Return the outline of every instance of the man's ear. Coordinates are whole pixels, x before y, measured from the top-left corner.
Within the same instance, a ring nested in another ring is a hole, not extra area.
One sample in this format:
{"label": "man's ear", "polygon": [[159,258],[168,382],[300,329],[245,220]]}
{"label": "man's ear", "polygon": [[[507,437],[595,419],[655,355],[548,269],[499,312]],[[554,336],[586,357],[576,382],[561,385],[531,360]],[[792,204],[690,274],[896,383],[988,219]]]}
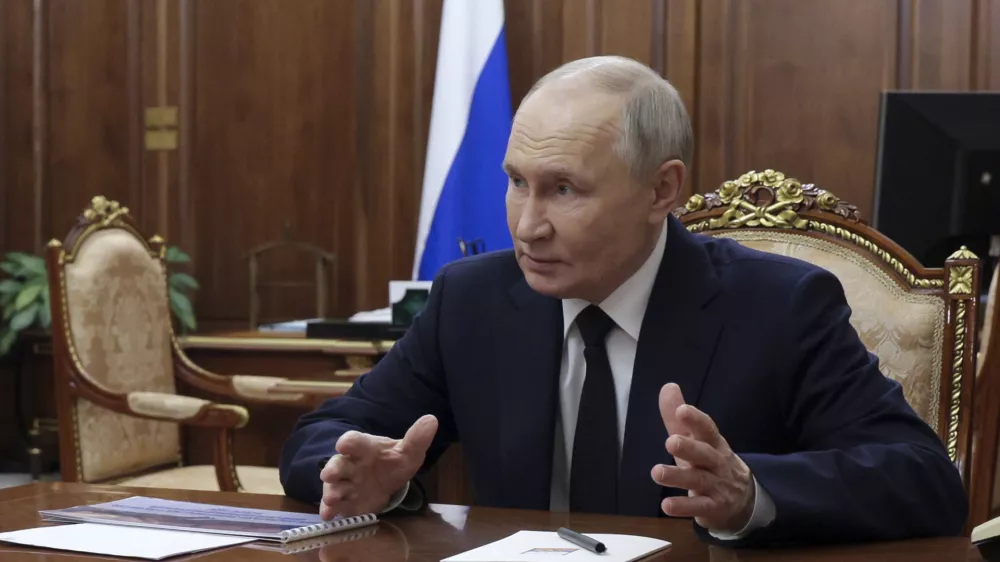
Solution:
{"label": "man's ear", "polygon": [[686,166],[679,160],[667,160],[656,171],[653,178],[653,187],[654,197],[650,215],[650,222],[654,224],[661,224],[675,207],[681,191],[686,174]]}

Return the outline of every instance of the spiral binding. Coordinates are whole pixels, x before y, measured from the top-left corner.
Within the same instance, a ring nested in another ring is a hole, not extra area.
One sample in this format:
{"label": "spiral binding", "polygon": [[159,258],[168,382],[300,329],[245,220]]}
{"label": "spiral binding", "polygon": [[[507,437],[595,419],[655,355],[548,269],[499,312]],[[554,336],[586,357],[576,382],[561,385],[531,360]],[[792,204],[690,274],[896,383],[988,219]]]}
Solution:
{"label": "spiral binding", "polygon": [[376,522],[378,517],[374,514],[364,514],[366,515],[355,516],[339,519],[333,521],[282,531],[279,536],[282,543],[286,542],[314,537],[334,532],[365,526]]}

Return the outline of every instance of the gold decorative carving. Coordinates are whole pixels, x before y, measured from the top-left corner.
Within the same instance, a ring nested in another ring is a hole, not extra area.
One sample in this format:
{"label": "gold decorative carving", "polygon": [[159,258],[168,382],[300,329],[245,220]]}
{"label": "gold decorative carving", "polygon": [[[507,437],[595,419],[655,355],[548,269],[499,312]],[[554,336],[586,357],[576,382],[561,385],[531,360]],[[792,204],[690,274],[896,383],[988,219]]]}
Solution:
{"label": "gold decorative carving", "polygon": [[972,293],[973,279],[973,266],[955,266],[950,269],[949,284],[949,293],[956,295],[968,295]]}
{"label": "gold decorative carving", "polygon": [[851,243],[875,255],[889,267],[907,280],[911,286],[926,289],[944,287],[944,280],[919,278],[899,260],[867,238],[840,226],[822,221],[804,218],[798,213],[811,210],[828,212],[852,222],[861,223],[861,217],[855,206],[841,200],[831,193],[812,184],[804,184],[772,169],[762,172],[749,171],[736,180],[724,182],[715,193],[693,195],[683,208],[675,209],[674,214],[679,217],[692,213],[729,206],[720,217],[706,219],[687,225],[688,230],[695,233],[711,230],[746,227],[787,228],[806,231],[811,230],[834,236]]}
{"label": "gold decorative carving", "polygon": [[960,249],[949,256],[949,260],[979,260],[978,256],[973,252],[963,245]]}
{"label": "gold decorative carving", "polygon": [[855,206],[842,201],[831,193],[810,184],[805,184],[780,172],[768,169],[762,172],[751,171],[732,181],[726,181],[713,193],[692,195],[684,206],[674,211],[678,218],[690,213],[706,211],[719,207],[728,207],[720,217],[708,220],[699,230],[724,228],[757,227],[807,229],[807,220],[799,216],[801,212],[815,209],[834,214],[850,221],[861,222],[861,218]]}
{"label": "gold decorative carving", "polygon": [[954,340],[951,390],[949,404],[947,438],[946,447],[949,457],[952,462],[956,461],[957,455],[958,433],[961,403],[961,393],[963,380],[962,375],[962,367],[964,360],[966,340],[966,312],[967,302],[959,299],[956,303],[956,316]]}
{"label": "gold decorative carving", "polygon": [[117,201],[107,199],[103,196],[97,196],[92,199],[90,208],[86,209],[83,213],[84,218],[90,222],[100,221],[103,226],[107,226],[120,217],[129,213],[128,208],[120,205]]}
{"label": "gold decorative carving", "polygon": [[913,286],[921,288],[936,288],[944,286],[944,281],[940,279],[933,279],[919,278],[899,260],[873,242],[864,237],[844,228],[834,225],[817,221],[809,221],[809,229],[836,236],[854,244],[868,251],[877,256],[892,269],[904,277]]}

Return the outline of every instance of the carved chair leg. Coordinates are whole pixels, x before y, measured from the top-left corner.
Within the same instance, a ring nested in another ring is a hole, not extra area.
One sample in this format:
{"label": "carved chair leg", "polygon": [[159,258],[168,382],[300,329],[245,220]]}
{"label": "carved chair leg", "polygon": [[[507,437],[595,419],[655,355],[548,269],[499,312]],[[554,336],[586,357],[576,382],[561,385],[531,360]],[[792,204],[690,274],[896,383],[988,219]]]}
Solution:
{"label": "carved chair leg", "polygon": [[214,462],[217,480],[222,491],[237,492],[242,492],[243,490],[237,474],[235,462],[233,456],[233,447],[232,443],[233,435],[233,431],[227,428],[223,428],[218,430],[214,454]]}

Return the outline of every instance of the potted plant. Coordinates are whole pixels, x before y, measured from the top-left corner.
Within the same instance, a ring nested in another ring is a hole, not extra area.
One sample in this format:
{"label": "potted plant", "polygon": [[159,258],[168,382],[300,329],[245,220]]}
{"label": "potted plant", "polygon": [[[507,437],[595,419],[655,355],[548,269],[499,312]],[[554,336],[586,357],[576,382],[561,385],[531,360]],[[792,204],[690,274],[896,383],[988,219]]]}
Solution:
{"label": "potted plant", "polygon": [[[0,323],[0,357],[7,354],[15,342],[19,333],[33,327],[48,331],[51,325],[48,283],[45,262],[41,257],[21,252],[9,252],[0,263],[0,269],[7,274],[5,279],[0,280],[0,309],[2,316]],[[183,332],[196,330],[197,325],[195,315],[188,293],[199,288],[197,281],[187,273],[170,271],[172,265],[190,262],[190,257],[177,247],[168,247],[166,253],[168,269],[169,300],[171,311]]]}

